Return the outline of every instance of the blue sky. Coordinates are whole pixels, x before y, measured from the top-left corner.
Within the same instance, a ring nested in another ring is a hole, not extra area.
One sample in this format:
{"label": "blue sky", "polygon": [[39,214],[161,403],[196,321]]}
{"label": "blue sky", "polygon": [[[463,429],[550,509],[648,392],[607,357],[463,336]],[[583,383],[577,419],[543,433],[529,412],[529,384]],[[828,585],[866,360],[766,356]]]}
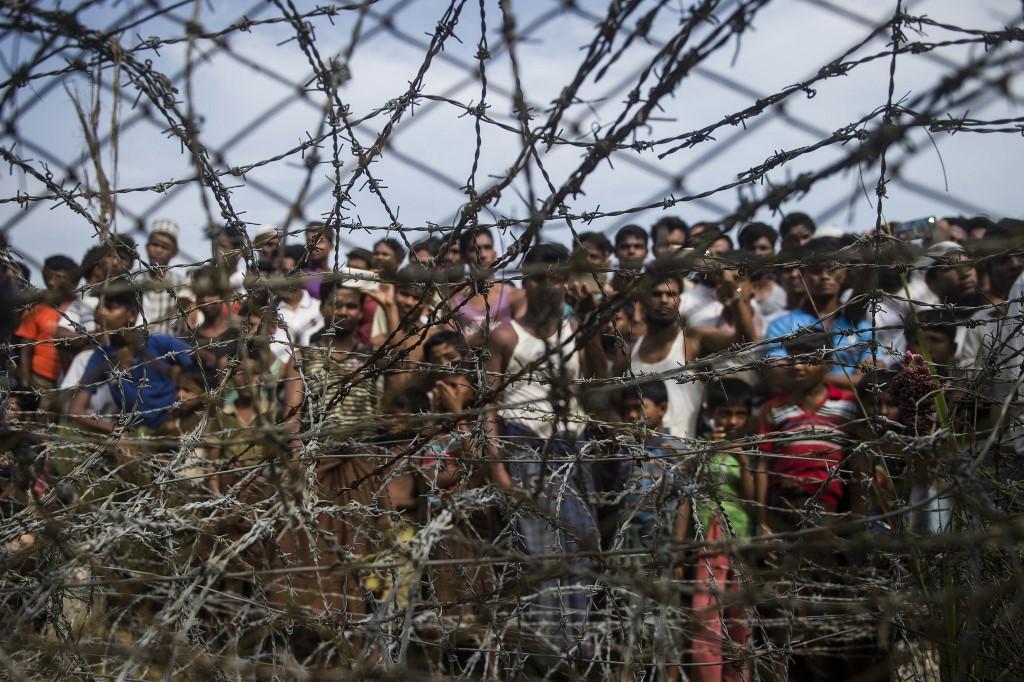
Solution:
{"label": "blue sky", "polygon": [[[200,139],[223,167],[244,167],[283,154],[284,158],[227,179],[231,204],[253,233],[259,224],[284,225],[308,175],[302,155],[286,153],[316,133],[324,122],[322,93],[296,88],[311,79],[310,65],[285,23],[229,34],[226,51],[207,41],[166,45],[147,55],[155,69],[175,78],[192,58],[192,79],[176,78],[177,101],[199,114]],[[882,106],[887,98],[889,59],[877,59],[816,87],[813,99],[802,93],[786,101],[785,115],[768,114],[742,127],[724,127],[709,141],[658,160],[671,145],[617,153],[586,179],[582,193],[568,203],[571,213],[624,210],[669,198],[713,190],[782,150],[800,148]],[[740,41],[730,41],[681,84],[641,134],[644,141],[668,138],[707,125],[810,75],[860,42],[893,13],[895,3],[872,0],[838,8],[808,0],[777,0],[760,12]],[[343,247],[368,244],[387,233],[387,205],[408,230],[451,224],[467,197],[457,189],[469,179],[476,149],[474,119],[455,105],[423,99],[397,123],[389,145],[373,166],[384,202],[359,180],[342,216],[350,223],[365,226],[344,236]],[[900,177],[891,182],[882,209],[888,221],[977,210],[995,217],[1019,214],[1019,162],[1024,136],[1017,134],[919,133],[911,136],[912,148],[892,149],[888,161],[900,163]],[[199,261],[210,254],[202,229],[218,213],[196,183],[177,191],[172,184],[195,174],[188,157],[159,115],[142,115],[133,86],[125,82],[116,108],[121,122],[116,155],[105,145],[101,163],[119,188],[144,188],[165,182],[166,192],[137,191],[120,194],[115,229],[130,233],[138,219],[172,218],[182,226],[183,259]],[[387,103],[404,94],[424,61],[425,47],[445,4],[384,2],[372,6],[351,57],[349,82],[340,90],[361,144],[370,146],[385,123]],[[77,74],[67,78],[40,77],[18,91],[0,115],[18,120],[16,135],[4,134],[1,144],[74,186],[96,187],[94,163],[81,161],[86,144],[71,98],[89,101],[96,84]],[[595,32],[595,17],[582,12],[560,12],[557,2],[515,3],[520,34],[515,52],[523,90],[537,125],[577,69]],[[562,136],[578,142],[590,142],[618,117],[641,69],[678,28],[682,2],[662,10],[648,37],[627,49],[599,82],[588,78],[564,122]],[[0,203],[0,224],[17,250],[36,261],[56,252],[80,258],[95,236],[89,222],[54,202],[24,205]],[[476,3],[466,3],[452,40],[428,68],[420,93],[476,106],[482,87],[475,70],[481,19]],[[825,217],[820,222],[862,232],[874,223],[877,166],[834,177],[783,208]],[[991,29],[1020,22],[1020,4],[1011,0],[904,2],[909,13],[952,25]],[[910,101],[939,83],[946,73],[983,53],[976,47],[946,47],[933,54],[901,56],[896,62],[895,99]],[[492,58],[486,62],[488,116],[514,128],[511,65],[503,45],[498,4],[487,2],[485,19]],[[505,173],[523,147],[516,133],[485,124],[475,183],[480,190]],[[549,193],[539,166],[532,165],[529,184],[521,174],[482,219],[520,219],[528,215],[531,190],[537,202]],[[287,224],[292,231],[332,210],[332,166],[326,163],[314,167],[299,214]],[[357,15],[342,12],[331,22],[322,17],[312,22],[316,47],[323,57],[344,53],[351,45]],[[200,21],[207,31],[235,23],[243,13],[256,20],[276,16],[273,4],[204,3]],[[1020,105],[990,89],[944,113],[986,119],[1021,117]],[[742,194],[730,190],[666,211],[692,221],[714,219],[736,209]],[[172,15],[145,22],[117,37],[128,48],[152,36],[181,36],[192,3]],[[851,149],[826,147],[774,170],[766,180],[777,183],[829,166]],[[582,147],[561,144],[540,157],[552,185],[560,186],[581,160]],[[4,73],[27,58],[39,43],[38,35],[0,37]],[[666,213],[661,209],[573,224],[576,230],[599,229],[610,233],[628,221],[647,226]],[[43,194],[41,184],[16,170],[0,178],[0,198]],[[107,28],[134,8],[130,3],[110,4],[79,18],[94,28]],[[965,37],[952,31],[929,27],[923,35],[908,30],[908,38],[939,42]],[[106,88],[101,97],[100,132],[106,136],[115,102]],[[887,50],[885,32],[850,55],[858,59]],[[570,234],[564,221],[545,224],[544,237],[564,241]],[[356,165],[348,143],[339,155],[343,183]],[[1007,80],[1011,94],[1021,91],[1019,68]],[[44,66],[62,65],[74,50],[64,50]],[[392,17],[394,33],[379,29],[380,16]],[[747,187],[742,197],[764,192],[767,184]],[[322,161],[333,157],[329,141],[319,152]],[[776,224],[779,218],[763,210],[757,218]]]}

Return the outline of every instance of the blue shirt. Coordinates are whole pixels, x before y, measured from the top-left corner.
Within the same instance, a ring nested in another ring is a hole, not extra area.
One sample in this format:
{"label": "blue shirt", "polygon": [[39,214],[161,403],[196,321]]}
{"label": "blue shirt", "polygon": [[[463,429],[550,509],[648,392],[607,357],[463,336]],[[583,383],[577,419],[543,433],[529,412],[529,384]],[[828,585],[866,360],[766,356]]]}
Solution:
{"label": "blue shirt", "polygon": [[682,464],[682,455],[687,452],[685,444],[670,437],[655,436],[644,445],[642,459],[628,458],[620,463],[620,480],[624,481],[621,509],[632,523],[649,524],[659,518],[669,520],[674,519],[683,495],[682,488],[692,477]]}
{"label": "blue shirt", "polygon": [[[833,320],[833,325],[830,331],[836,351],[833,357],[834,365],[828,375],[835,377],[845,377],[847,371],[851,372],[855,370],[858,363],[871,358],[872,327],[867,319],[853,324],[840,312]],[[775,340],[795,333],[804,328],[820,332],[825,331],[823,326],[815,316],[799,308],[776,319],[768,327],[765,338],[772,340],[768,345],[767,357],[785,357],[787,354],[781,342]]]}
{"label": "blue shirt", "polygon": [[135,413],[131,425],[158,428],[164,421],[176,398],[176,387],[170,373],[171,365],[188,366],[192,364],[192,348],[182,340],[166,335],[156,334],[148,337],[144,351],[136,354],[130,368],[123,370],[116,369],[115,359],[116,351],[111,345],[105,344],[95,351],[89,360],[82,378],[83,391],[95,394],[101,384],[109,382],[114,399],[122,413]]}

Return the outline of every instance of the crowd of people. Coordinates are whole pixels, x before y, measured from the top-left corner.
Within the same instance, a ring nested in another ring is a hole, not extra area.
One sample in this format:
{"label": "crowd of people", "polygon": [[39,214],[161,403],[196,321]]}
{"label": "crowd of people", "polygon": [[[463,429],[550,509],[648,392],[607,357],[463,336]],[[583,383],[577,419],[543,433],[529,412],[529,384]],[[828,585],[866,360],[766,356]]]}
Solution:
{"label": "crowd of people", "polygon": [[[492,630],[513,623],[568,659],[593,659],[592,633],[602,617],[643,636],[621,636],[616,655],[623,663],[658,666],[667,679],[749,679],[766,654],[783,630],[754,626],[773,606],[737,597],[753,574],[786,577],[856,572],[865,560],[820,539],[855,532],[941,533],[955,526],[954,497],[938,456],[908,455],[906,443],[947,429],[962,453],[987,438],[986,461],[1014,460],[1024,262],[1024,221],[953,218],[930,222],[919,236],[893,225],[856,234],[817,226],[810,216],[793,212],[776,227],[754,222],[733,229],[667,217],[652,226],[575,234],[571,247],[534,240],[499,254],[495,230],[480,226],[411,243],[401,234],[343,254],[332,226],[314,222],[298,235],[263,226],[252,235],[226,227],[213,235],[214,258],[197,268],[175,266],[180,226],[169,220],[154,220],[142,249],[129,237],[113,235],[79,260],[54,254],[43,263],[44,292],[29,288],[23,268],[7,266],[0,287],[12,320],[8,334],[5,431],[30,434],[7,449],[4,513],[9,519],[36,505],[90,505],[152,485],[168,501],[230,500],[232,504],[194,505],[206,531],[192,538],[219,573],[217,589],[263,600],[278,613],[345,614],[343,624],[420,604],[467,624],[486,620]],[[80,469],[83,447],[102,451],[108,485],[98,485]],[[820,680],[834,663],[808,656],[789,672]],[[7,552],[29,552],[46,534],[18,533]],[[754,539],[794,538],[785,548]]]}

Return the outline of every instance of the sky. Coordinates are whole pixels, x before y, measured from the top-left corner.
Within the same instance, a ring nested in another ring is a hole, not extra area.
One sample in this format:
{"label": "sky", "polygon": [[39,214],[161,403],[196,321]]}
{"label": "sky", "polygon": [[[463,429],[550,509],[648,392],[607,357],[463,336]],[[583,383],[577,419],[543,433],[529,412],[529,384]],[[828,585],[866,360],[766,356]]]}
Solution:
{"label": "sky", "polygon": [[[480,192],[505,175],[523,150],[513,96],[516,74],[536,128],[587,57],[606,3],[577,3],[592,9],[566,10],[561,2],[515,2],[515,63],[509,58],[498,2],[487,1],[483,18],[477,3],[464,3],[452,36],[424,69],[429,42],[448,5],[437,2],[378,2],[366,9],[309,19],[309,34],[321,59],[347,55],[348,80],[337,90],[359,145],[371,147],[402,96],[422,73],[417,104],[395,121],[389,141],[371,167],[378,190],[359,177],[342,209],[342,250],[396,234],[395,219],[411,242],[457,219],[471,177]],[[896,1],[868,0],[856,3],[774,0],[756,13],[739,39],[728,39],[677,86],[630,142],[638,148],[617,151],[595,169],[565,204],[570,215],[617,213],[590,221],[551,219],[541,229],[545,240],[568,242],[571,229],[613,232],[628,222],[648,226],[666,214],[692,222],[719,219],[779,184],[822,169],[856,151],[859,141],[823,146],[794,157],[757,182],[663,209],[665,201],[712,192],[784,150],[803,150],[886,105],[890,82],[890,31],[871,32],[892,19]],[[252,234],[266,223],[294,232],[335,210],[336,179],[347,185],[357,164],[350,140],[322,142],[314,165],[299,147],[325,129],[325,96],[313,87],[310,61],[275,4],[202,2],[198,22],[206,32],[221,31],[247,17],[254,22],[247,31],[226,31],[221,40],[182,41],[192,2],[161,16],[140,2],[99,3],[77,17],[83,25],[102,31],[131,23],[131,28],[108,35],[129,51],[156,36],[170,43],[132,53],[173,84],[177,109],[195,112],[199,138],[218,169],[250,169],[224,178],[231,206]],[[36,32],[0,36],[0,68],[4,80],[45,46],[47,57],[33,66],[28,84],[3,93],[1,145],[66,189],[98,189],[97,163],[118,190],[112,229],[127,234],[157,218],[171,218],[181,225],[181,264],[199,262],[211,253],[204,227],[222,217],[211,192],[194,181],[195,168],[168,121],[127,76],[110,64],[100,72],[50,75],[82,55],[77,45]],[[1018,169],[1024,138],[1013,120],[1001,126],[1018,132],[984,134],[916,131],[886,154],[892,170],[881,208],[886,221],[962,213],[1020,217]],[[661,71],[657,65],[645,81],[642,75],[658,51],[677,34],[690,3],[672,2],[661,8],[644,40],[612,43],[618,55],[599,79],[585,78],[558,131],[564,142],[542,150],[480,217],[481,221],[522,220],[574,172],[594,139],[637,110],[626,102],[633,88],[646,97]],[[985,120],[1021,118],[1020,50],[986,50],[980,45],[949,44],[922,54],[902,55],[895,60],[893,101],[915,105],[953,71],[980,58],[1006,61],[981,73],[1000,87],[982,86],[958,102],[941,101],[935,111],[945,117]],[[59,252],[78,259],[97,239],[93,224],[57,200],[24,201],[49,194],[38,180],[12,165],[0,178],[0,228],[37,273],[42,258]],[[878,163],[837,174],[779,208],[808,212],[822,223],[862,232],[876,223]],[[1016,0],[906,0],[905,12],[937,23],[910,23],[906,39],[937,44],[973,37],[952,27],[991,30],[1022,23]],[[658,143],[714,123],[810,76],[842,56],[861,61],[844,75],[825,80],[740,125],[724,125],[699,145],[667,154],[674,144]],[[100,153],[92,157],[74,103],[92,107],[98,92]],[[693,33],[691,46],[708,39],[719,26],[707,21]],[[470,109],[484,103],[491,123],[482,123],[479,138]],[[719,23],[737,8],[736,0],[722,0],[715,16]],[[782,215],[762,208],[755,218],[776,225]],[[79,200],[94,219],[100,215],[99,202]],[[481,35],[490,53],[480,77]],[[519,232],[512,226],[498,235],[505,245]]]}

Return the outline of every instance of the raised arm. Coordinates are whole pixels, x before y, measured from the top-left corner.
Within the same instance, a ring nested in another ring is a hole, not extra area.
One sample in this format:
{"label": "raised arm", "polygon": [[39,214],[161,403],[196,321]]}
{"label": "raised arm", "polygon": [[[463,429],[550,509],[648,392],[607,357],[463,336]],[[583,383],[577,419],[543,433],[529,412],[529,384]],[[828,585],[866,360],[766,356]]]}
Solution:
{"label": "raised arm", "polygon": [[492,464],[490,471],[492,481],[501,488],[511,489],[513,484],[507,469],[499,460],[500,453],[496,445],[499,435],[497,408],[498,399],[513,350],[519,339],[510,324],[503,323],[490,334],[487,347],[488,354],[487,371],[490,388],[492,395],[487,417],[487,439],[485,451]]}

